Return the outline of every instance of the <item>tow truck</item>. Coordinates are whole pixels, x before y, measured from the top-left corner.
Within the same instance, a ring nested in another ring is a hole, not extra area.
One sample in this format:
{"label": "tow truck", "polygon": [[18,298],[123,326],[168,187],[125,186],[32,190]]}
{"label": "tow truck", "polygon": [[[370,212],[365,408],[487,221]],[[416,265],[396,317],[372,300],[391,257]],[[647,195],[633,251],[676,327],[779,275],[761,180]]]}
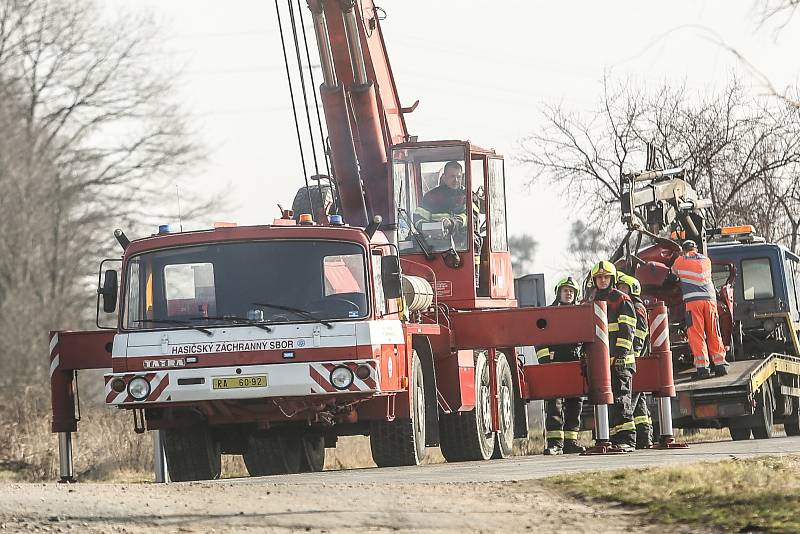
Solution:
{"label": "tow truck", "polygon": [[[622,219],[629,231],[613,258],[623,271],[635,274],[642,284],[645,303],[657,299],[667,303],[671,320],[669,329],[677,395],[672,399],[674,419],[669,424],[678,428],[728,427],[733,440],[773,437],[773,423],[783,423],[788,435],[798,435],[798,399],[800,395],[800,346],[798,340],[800,317],[798,302],[798,257],[781,245],[769,243],[755,234],[751,225],[707,228],[709,201],[701,197],[688,182],[684,168],[650,169],[620,176]],[[693,381],[692,355],[688,346],[682,297],[678,280],[670,276],[669,268],[680,253],[680,241],[691,238],[712,261],[712,276],[716,290],[721,334],[728,351],[726,358],[730,364],[728,376]],[[642,247],[643,238],[651,242]]]}
{"label": "tow truck", "polygon": [[[322,470],[325,447],[334,447],[340,435],[369,435],[374,462],[379,466],[417,465],[430,447],[438,445],[447,461],[483,460],[510,455],[514,437],[526,437],[525,401],[586,394],[595,405],[597,453],[609,452],[607,405],[612,402],[605,302],[573,306],[519,308],[515,298],[505,218],[505,169],[502,155],[464,140],[420,141],[407,133],[404,116],[414,110],[400,103],[381,31],[383,12],[370,1],[309,0],[323,77],[319,91],[327,127],[331,176],[302,192],[309,212],[297,214],[285,209],[271,224],[242,227],[223,225],[208,230],[173,232],[167,227],[148,237],[131,241],[121,229],[114,232],[123,257],[101,262],[97,308],[119,316],[110,328],[84,332],[51,332],[50,367],[54,432],[58,433],[62,480],[73,480],[72,435],[77,429],[75,380],[79,369],[105,368],[105,404],[132,413],[136,432],[155,432],[157,466],[166,463],[169,478],[175,481],[219,478],[222,454],[242,454],[250,476]],[[463,170],[464,209],[447,217],[415,221],[422,201],[451,161]],[[545,366],[523,365],[516,346],[583,342],[584,360]],[[668,352],[658,361],[670,371],[656,375],[651,390],[672,391],[672,376]],[[323,188],[332,202],[312,200]]]}

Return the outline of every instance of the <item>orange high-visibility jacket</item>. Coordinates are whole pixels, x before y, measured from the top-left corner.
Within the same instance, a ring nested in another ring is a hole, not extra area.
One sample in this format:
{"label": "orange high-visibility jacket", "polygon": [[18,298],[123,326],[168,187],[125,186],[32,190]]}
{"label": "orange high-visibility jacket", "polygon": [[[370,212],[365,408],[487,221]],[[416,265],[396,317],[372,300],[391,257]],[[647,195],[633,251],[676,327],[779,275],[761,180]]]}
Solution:
{"label": "orange high-visibility jacket", "polygon": [[705,256],[699,253],[690,251],[676,259],[672,267],[672,272],[680,278],[682,292],[684,302],[689,302],[699,300],[716,300],[716,293],[711,276],[711,261]]}

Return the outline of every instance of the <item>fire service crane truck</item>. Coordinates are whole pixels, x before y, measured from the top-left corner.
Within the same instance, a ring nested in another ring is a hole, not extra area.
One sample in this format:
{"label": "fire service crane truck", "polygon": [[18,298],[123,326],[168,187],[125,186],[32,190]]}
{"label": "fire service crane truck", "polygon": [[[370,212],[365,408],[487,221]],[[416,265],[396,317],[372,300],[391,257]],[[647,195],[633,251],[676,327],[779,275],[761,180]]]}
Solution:
{"label": "fire service crane truck", "polygon": [[[426,456],[426,447],[439,446],[447,461],[482,460],[510,455],[513,438],[527,436],[526,400],[587,395],[595,406],[597,447],[591,452],[609,452],[607,406],[612,401],[605,302],[557,307],[517,308],[507,239],[504,164],[501,155],[467,141],[419,141],[407,133],[404,115],[414,109],[401,107],[381,32],[381,11],[370,1],[309,0],[323,77],[319,92],[327,128],[332,171],[328,186],[313,186],[315,192],[333,188],[333,206],[320,205],[294,218],[289,209],[268,225],[242,227],[226,225],[203,231],[170,232],[168,226],[149,237],[130,241],[120,229],[114,233],[123,250],[122,258],[101,263],[97,306],[119,315],[112,329],[52,332],[50,348],[53,430],[59,435],[62,480],[72,479],[72,433],[77,431],[75,378],[78,369],[105,369],[105,404],[132,413],[136,432],[157,431],[172,481],[219,478],[222,454],[242,454],[250,476],[322,470],[325,447],[334,447],[339,436],[368,434],[377,466],[416,465]],[[583,343],[584,361],[528,367],[517,356],[517,346]],[[445,217],[436,216],[424,199],[436,186],[448,166],[463,183],[458,201]],[[671,391],[672,378],[667,339],[656,362],[664,372],[653,372],[649,391]]]}
{"label": "fire service crane truck", "polygon": [[[677,395],[673,399],[674,426],[682,428],[728,427],[733,440],[773,437],[773,423],[783,423],[788,435],[799,435],[798,402],[800,395],[800,346],[798,340],[800,317],[798,302],[798,257],[780,245],[766,243],[763,238],[756,237],[752,226],[707,228],[709,201],[701,198],[688,182],[683,168],[623,174],[620,179],[622,220],[629,230],[614,257],[618,267],[640,279],[645,302],[655,299],[665,302],[674,321],[669,326]],[[671,265],[681,253],[680,241],[691,238],[712,262],[712,278],[716,289],[722,339],[728,350],[729,373],[725,376],[692,381],[693,364],[687,338],[684,306],[679,281],[669,273]],[[651,243],[642,246],[644,237]]]}

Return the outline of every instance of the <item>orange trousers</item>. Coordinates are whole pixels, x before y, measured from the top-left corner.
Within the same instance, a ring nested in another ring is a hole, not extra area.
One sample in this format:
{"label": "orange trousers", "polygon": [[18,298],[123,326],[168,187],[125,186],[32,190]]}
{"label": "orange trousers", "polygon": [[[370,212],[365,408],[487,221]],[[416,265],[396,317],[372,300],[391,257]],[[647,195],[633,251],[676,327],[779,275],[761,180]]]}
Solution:
{"label": "orange trousers", "polygon": [[709,367],[709,354],[712,361],[715,365],[725,364],[725,354],[726,350],[721,338],[718,313],[716,302],[709,300],[696,300],[685,303],[688,341],[694,358],[694,367]]}

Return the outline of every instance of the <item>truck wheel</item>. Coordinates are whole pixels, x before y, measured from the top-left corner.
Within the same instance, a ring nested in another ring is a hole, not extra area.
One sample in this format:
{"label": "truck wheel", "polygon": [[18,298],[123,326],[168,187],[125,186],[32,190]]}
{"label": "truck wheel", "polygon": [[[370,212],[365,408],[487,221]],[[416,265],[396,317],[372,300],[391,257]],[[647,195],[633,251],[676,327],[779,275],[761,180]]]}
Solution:
{"label": "truck wheel", "polygon": [[325,457],[325,445],[323,436],[315,434],[307,434],[302,437],[302,445],[303,453],[301,459],[301,472],[318,472],[323,470]]}
{"label": "truck wheel", "polygon": [[371,424],[370,433],[370,445],[374,462],[380,467],[418,465],[426,456],[425,439],[426,432],[425,423],[425,399],[424,376],[420,360],[415,350],[413,354],[409,385],[411,392],[411,419],[396,419],[392,421],[376,421]]}
{"label": "truck wheel", "polygon": [[752,428],[752,432],[755,439],[768,439],[774,437],[775,434],[773,426],[772,394],[769,385],[765,382],[760,389],[757,398],[757,402],[755,416],[757,422]]}
{"label": "truck wheel", "polygon": [[510,368],[505,354],[498,352],[499,357],[497,363],[496,370],[498,385],[498,404],[499,430],[496,434],[496,436],[492,458],[496,459],[505,458],[511,455],[513,451],[514,425],[514,413],[515,395],[513,381]]}
{"label": "truck wheel", "polygon": [[792,397],[791,401],[792,403],[792,413],[785,419],[784,426],[785,432],[787,436],[796,436],[800,435],[800,403],[798,397]]}
{"label": "truck wheel", "polygon": [[[332,205],[333,199],[333,194],[330,185],[324,184],[319,185],[308,185],[308,194],[305,186],[299,188],[295,196],[292,204],[293,216],[295,220],[298,220],[300,215],[306,213],[311,214],[314,219],[316,219],[320,210],[321,193],[324,206]],[[309,201],[309,192],[311,197],[311,204]]]}
{"label": "truck wheel", "polygon": [[247,447],[243,455],[244,462],[250,476],[262,476],[297,473],[301,471],[302,450],[302,443],[299,435],[292,432],[279,431],[266,434],[251,434],[248,439]]}
{"label": "truck wheel", "polygon": [[729,432],[732,440],[734,441],[749,440],[751,435],[751,431],[750,427],[729,427]]}
{"label": "truck wheel", "polygon": [[164,430],[164,447],[170,479],[175,482],[209,480],[221,478],[221,451],[219,443],[214,440],[209,427],[205,425],[197,425],[193,427],[169,429]]}
{"label": "truck wheel", "polygon": [[468,412],[459,412],[440,415],[440,446],[442,454],[448,462],[479,460],[488,460],[493,453],[495,440],[491,427],[491,411],[489,391],[489,372],[486,352],[480,351],[475,354],[475,408]]}

